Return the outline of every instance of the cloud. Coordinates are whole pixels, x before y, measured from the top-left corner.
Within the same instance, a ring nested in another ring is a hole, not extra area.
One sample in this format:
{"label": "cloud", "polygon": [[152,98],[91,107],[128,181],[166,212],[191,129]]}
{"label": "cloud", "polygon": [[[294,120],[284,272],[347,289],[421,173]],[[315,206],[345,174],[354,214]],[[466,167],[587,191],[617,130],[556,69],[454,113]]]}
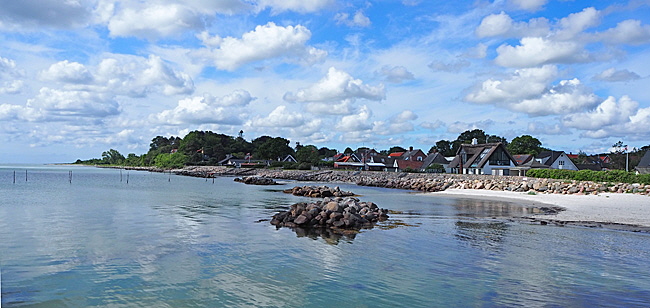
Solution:
{"label": "cloud", "polygon": [[506,67],[530,67],[547,64],[562,63],[569,63],[586,62],[590,60],[588,53],[582,49],[582,45],[575,42],[560,42],[538,37],[525,37],[520,40],[520,45],[515,47],[503,44],[497,48],[498,55],[495,59],[496,64]]}
{"label": "cloud", "polygon": [[536,11],[542,8],[548,1],[549,0],[510,0],[511,3],[517,7],[524,10],[531,11]]}
{"label": "cloud", "polygon": [[93,76],[84,65],[76,62],[69,62],[67,59],[54,64],[40,74],[41,78],[48,81],[52,81],[76,84],[90,84],[93,80]]}
{"label": "cloud", "polygon": [[566,135],[570,133],[567,128],[559,124],[550,124],[538,121],[528,122],[528,133],[535,135]]}
{"label": "cloud", "polygon": [[563,80],[557,85],[551,88],[539,97],[530,99],[525,99],[519,102],[511,104],[507,107],[514,111],[525,113],[534,116],[539,116],[555,114],[563,114],[575,112],[590,108],[599,103],[601,99],[591,92],[591,90],[580,83],[578,79]]}
{"label": "cloud", "polygon": [[368,17],[364,15],[363,11],[359,10],[352,17],[347,13],[338,13],[334,18],[337,24],[342,24],[351,27],[367,27],[371,25],[371,21]]}
{"label": "cloud", "polygon": [[24,82],[19,79],[23,74],[17,67],[15,61],[10,59],[4,58],[0,56],[0,94],[17,94],[21,92],[24,86]]}
{"label": "cloud", "polygon": [[0,29],[16,30],[18,31],[33,30],[42,26],[62,29],[71,28],[84,25],[90,20],[91,12],[84,1],[37,0],[24,0],[20,1],[2,1],[2,9],[0,9]]}
{"label": "cloud", "polygon": [[178,35],[185,31],[192,29],[200,29],[204,27],[201,15],[187,7],[179,4],[153,4],[142,7],[129,7],[125,8],[112,17],[108,24],[108,28],[111,36],[132,36],[149,39]]}
{"label": "cloud", "polygon": [[488,119],[489,120],[485,120],[473,122],[466,122],[456,121],[446,126],[449,133],[461,133],[467,131],[467,130],[480,129],[484,130],[494,125],[496,123],[492,120]]}
{"label": "cloud", "polygon": [[306,110],[311,113],[315,114],[326,115],[347,115],[352,113],[352,105],[353,99],[344,99],[340,103],[322,102],[314,102],[306,104]]}
{"label": "cloud", "polygon": [[445,126],[445,123],[439,120],[435,120],[434,122],[424,122],[420,124],[421,127],[434,131],[441,127]]}
{"label": "cloud", "polygon": [[21,80],[12,80],[10,81],[6,81],[1,84],[0,89],[0,94],[17,94],[21,93],[23,88],[24,88],[24,82]]}
{"label": "cloud", "polygon": [[562,114],[579,111],[595,106],[601,100],[577,79],[563,80],[551,88],[550,83],[557,77],[557,68],[551,65],[547,65],[540,68],[521,69],[516,71],[509,79],[501,80],[490,79],[476,86],[463,100],[483,104],[492,104],[506,108],[513,111],[525,113],[532,116],[540,116],[554,114]]}
{"label": "cloud", "polygon": [[537,97],[546,91],[548,84],[557,77],[558,72],[556,66],[552,65],[546,65],[540,68],[532,68],[516,70],[510,78],[502,80],[489,79],[476,86],[473,90],[463,98],[467,101],[477,103],[490,103],[495,104],[515,102],[525,99]]}
{"label": "cloud", "polygon": [[379,72],[381,75],[385,76],[385,80],[392,83],[401,83],[408,80],[413,80],[415,79],[414,75],[403,66],[396,66],[392,67],[388,66],[383,66]]}
{"label": "cloud", "polygon": [[599,24],[602,16],[601,12],[591,7],[589,7],[582,10],[581,12],[573,13],[562,19],[559,22],[560,29],[554,33],[554,39],[561,40],[572,40],[576,38],[576,36],[582,33],[586,30]]}
{"label": "cloud", "polygon": [[467,50],[463,55],[464,57],[478,59],[482,59],[486,57],[487,55],[487,50],[488,46],[486,44],[480,43],[474,47]]}
{"label": "cloud", "polygon": [[618,70],[610,68],[593,77],[594,80],[597,80],[611,82],[621,82],[635,80],[642,78],[639,75],[626,69]]}
{"label": "cloud", "polygon": [[373,131],[378,134],[383,135],[399,134],[409,132],[414,130],[414,126],[412,122],[418,118],[416,114],[410,110],[405,110],[391,117],[387,122],[379,121],[373,123]]}
{"label": "cloud", "polygon": [[109,92],[134,97],[144,97],[149,93],[161,91],[166,95],[189,94],[194,91],[194,84],[190,76],[182,72],[175,71],[166,64],[159,56],[150,55],[147,59],[135,56],[111,55],[113,56],[103,59],[98,65],[94,74],[96,90]]}
{"label": "cloud", "polygon": [[59,90],[47,88],[41,88],[37,96],[27,101],[26,108],[29,109],[27,113],[33,116],[27,120],[39,120],[43,119],[50,120],[60,120],[73,121],[78,118],[100,118],[120,114],[119,105],[112,96],[106,94],[86,91],[73,91]]}
{"label": "cloud", "polygon": [[385,92],[383,84],[375,87],[363,84],[363,81],[354,78],[346,72],[330,67],[326,76],[315,84],[307,88],[301,89],[295,94],[289,92],[284,95],[284,99],[291,102],[324,102],[341,101],[347,99],[353,99],[362,98],[370,100],[379,101],[385,99]]}
{"label": "cloud", "polygon": [[629,118],[638,111],[638,103],[632,100],[628,96],[624,96],[617,102],[615,98],[610,96],[593,110],[588,112],[564,117],[563,122],[566,126],[572,127],[584,130],[597,130],[607,126],[622,123],[629,121]]}
{"label": "cloud", "polygon": [[502,11],[500,14],[494,14],[484,17],[480,24],[475,31],[475,33],[479,38],[492,37],[503,37],[507,38],[512,37],[527,37],[545,36],[550,32],[547,18],[538,18],[532,19],[528,22],[514,22],[509,15]]}
{"label": "cloud", "polygon": [[563,124],[569,127],[573,127],[584,131],[581,135],[585,137],[594,138],[619,137],[627,137],[637,140],[642,140],[650,137],[650,131],[646,128],[650,127],[650,107],[644,108],[639,108],[639,104],[627,96],[623,96],[617,102],[615,98],[609,97],[594,109],[580,114],[569,115],[563,118]]}
{"label": "cloud", "polygon": [[206,46],[215,48],[202,49],[196,52],[197,56],[211,60],[217,68],[225,70],[232,71],[246,64],[267,59],[278,58],[284,58],[287,62],[308,64],[308,65],[322,61],[327,55],[326,51],[304,45],[311,38],[311,32],[305,27],[300,25],[283,27],[270,22],[263,26],[257,26],[254,31],[243,34],[241,39],[230,37],[221,38],[217,36],[211,37],[203,35]]}
{"label": "cloud", "polygon": [[619,44],[640,45],[650,43],[650,26],[646,25],[642,26],[640,20],[625,20],[625,21],[618,23],[616,27],[607,30],[596,35],[597,38],[602,40],[607,43],[614,44]]}
{"label": "cloud", "polygon": [[438,61],[434,61],[427,66],[434,71],[451,72],[457,72],[463,69],[464,68],[468,67],[472,64],[469,61],[465,60],[457,60],[459,61],[449,63],[445,63]]}
{"label": "cloud", "polygon": [[370,130],[373,127],[371,123],[368,122],[372,114],[371,110],[367,106],[363,105],[360,109],[358,113],[352,115],[344,116],[341,120],[336,126],[336,130],[343,132],[361,132]]}
{"label": "cloud", "polygon": [[292,113],[287,111],[287,107],[283,105],[280,105],[273,110],[267,117],[263,118],[258,118],[252,121],[252,125],[258,127],[297,127],[303,125],[305,122],[304,116],[299,113],[295,112]]}
{"label": "cloud", "polygon": [[165,110],[157,114],[153,115],[149,118],[158,123],[171,125],[194,124],[215,124],[236,125],[242,123],[243,112],[236,107],[245,107],[254,99],[247,91],[241,90],[237,90],[232,93],[222,97],[214,97],[208,94],[180,100],[175,108],[170,110]]}
{"label": "cloud", "polygon": [[336,2],[333,0],[312,0],[308,1],[300,0],[259,0],[258,3],[258,10],[262,10],[270,6],[273,14],[278,14],[285,11],[292,11],[300,13],[306,13],[315,12],[325,8],[332,5]]}

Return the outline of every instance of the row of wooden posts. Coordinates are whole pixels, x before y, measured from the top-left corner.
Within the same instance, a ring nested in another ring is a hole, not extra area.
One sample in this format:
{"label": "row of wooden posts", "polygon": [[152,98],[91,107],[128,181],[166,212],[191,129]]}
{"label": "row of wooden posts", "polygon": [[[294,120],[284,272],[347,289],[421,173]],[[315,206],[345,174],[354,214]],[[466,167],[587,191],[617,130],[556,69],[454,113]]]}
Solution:
{"label": "row of wooden posts", "polygon": [[[69,171],[68,176],[69,183],[72,183],[73,173],[72,171]],[[16,172],[14,169],[13,174],[13,182],[15,185],[16,181]],[[123,173],[121,169],[120,170],[120,182],[123,182]],[[29,181],[28,180],[28,173],[26,169],[25,171],[25,182]],[[129,181],[129,173],[127,170],[126,178],[126,182],[128,185]],[[168,182],[171,182],[171,170],[169,173]],[[214,177],[212,177],[212,182],[214,185]],[[206,182],[208,181],[208,177],[206,177]]]}

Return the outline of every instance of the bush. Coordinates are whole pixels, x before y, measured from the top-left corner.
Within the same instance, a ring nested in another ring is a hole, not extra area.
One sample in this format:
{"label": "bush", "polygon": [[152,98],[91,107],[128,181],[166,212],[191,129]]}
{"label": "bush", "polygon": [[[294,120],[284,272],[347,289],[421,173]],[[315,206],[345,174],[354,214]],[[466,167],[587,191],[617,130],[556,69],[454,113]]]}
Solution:
{"label": "bush", "polygon": [[585,170],[576,171],[570,170],[546,169],[535,169],[527,171],[526,175],[530,177],[540,178],[561,179],[581,181],[603,182],[624,183],[635,183],[650,184],[650,175],[646,174],[642,175],[637,175],[632,172],[628,172],[620,170],[601,171]]}

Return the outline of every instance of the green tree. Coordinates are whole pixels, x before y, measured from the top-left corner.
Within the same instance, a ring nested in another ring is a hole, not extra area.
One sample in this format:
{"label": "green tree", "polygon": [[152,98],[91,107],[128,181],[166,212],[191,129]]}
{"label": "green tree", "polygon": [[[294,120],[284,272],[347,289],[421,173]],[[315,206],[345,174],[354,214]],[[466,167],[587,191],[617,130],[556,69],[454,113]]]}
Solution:
{"label": "green tree", "polygon": [[119,165],[123,163],[125,159],[125,157],[118,151],[114,149],[109,149],[111,150],[105,151],[102,154],[102,160],[105,164],[114,165]]}
{"label": "green tree", "polygon": [[538,139],[533,137],[529,135],[523,135],[514,138],[507,146],[507,150],[512,154],[526,154],[537,155],[544,149],[541,147],[542,143]]}
{"label": "green tree", "polygon": [[255,156],[257,158],[263,159],[276,160],[284,157],[289,154],[294,154],[294,150],[289,146],[290,142],[289,140],[279,137],[267,139],[263,144],[256,149]]}
{"label": "green tree", "polygon": [[440,140],[436,142],[435,146],[431,147],[431,148],[428,153],[433,153],[434,150],[440,153],[444,156],[454,156],[455,152],[452,148],[453,144],[451,141],[447,140]]}
{"label": "green tree", "polygon": [[402,152],[406,152],[407,150],[405,148],[398,146],[395,146],[391,147],[388,151],[389,154],[392,153]]}
{"label": "green tree", "polygon": [[344,151],[343,153],[346,154],[351,154],[355,152],[349,147],[347,147]]}
{"label": "green tree", "polygon": [[323,147],[319,149],[318,152],[321,158],[333,157],[334,155],[338,154],[338,151],[335,149],[330,149],[326,147]]}
{"label": "green tree", "polygon": [[468,130],[460,134],[456,140],[462,144],[471,144],[473,139],[477,139],[478,144],[486,143],[487,137],[486,133],[483,130],[479,129],[475,129],[473,130]]}
{"label": "green tree", "polygon": [[317,164],[320,160],[320,156],[317,148],[313,145],[308,145],[306,146],[301,146],[296,152],[296,158],[299,162],[303,163]]}

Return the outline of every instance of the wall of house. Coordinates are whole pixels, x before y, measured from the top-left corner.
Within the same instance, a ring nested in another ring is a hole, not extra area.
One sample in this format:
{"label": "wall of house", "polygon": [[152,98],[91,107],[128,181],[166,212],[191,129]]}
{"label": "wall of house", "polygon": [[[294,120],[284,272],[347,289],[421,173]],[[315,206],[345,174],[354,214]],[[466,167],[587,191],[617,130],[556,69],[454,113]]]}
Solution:
{"label": "wall of house", "polygon": [[560,156],[551,166],[552,169],[557,169],[574,170],[578,170],[578,169],[568,156],[563,153]]}
{"label": "wall of house", "polygon": [[[503,169],[506,167],[516,167],[515,163],[512,161],[510,161],[510,164],[506,166],[507,165],[490,165],[489,163],[484,166],[483,170],[483,174],[493,174],[493,169],[498,169],[496,170],[494,171],[500,171],[499,169]],[[502,173],[500,174],[496,174],[499,175],[503,175]]]}

